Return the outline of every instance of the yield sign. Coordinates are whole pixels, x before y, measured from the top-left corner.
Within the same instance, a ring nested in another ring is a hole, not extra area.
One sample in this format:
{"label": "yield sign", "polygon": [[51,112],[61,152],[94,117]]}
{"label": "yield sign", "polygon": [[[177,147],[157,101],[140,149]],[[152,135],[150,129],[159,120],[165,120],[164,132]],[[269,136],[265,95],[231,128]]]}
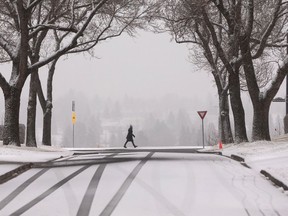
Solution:
{"label": "yield sign", "polygon": [[206,116],[207,111],[197,111],[197,112],[202,120],[203,118],[204,120],[205,114]]}

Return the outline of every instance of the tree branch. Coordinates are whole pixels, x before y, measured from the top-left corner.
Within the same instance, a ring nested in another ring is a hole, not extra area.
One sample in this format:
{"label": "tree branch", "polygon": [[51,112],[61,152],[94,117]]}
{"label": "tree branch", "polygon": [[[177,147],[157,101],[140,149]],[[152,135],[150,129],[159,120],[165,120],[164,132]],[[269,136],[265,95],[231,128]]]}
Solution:
{"label": "tree branch", "polygon": [[27,10],[31,10],[32,9],[36,6],[42,1],[44,0],[34,0],[36,1],[31,1],[33,2],[29,4],[27,8]]}
{"label": "tree branch", "polygon": [[10,57],[12,59],[14,59],[15,58],[13,50],[11,46],[9,46],[9,43],[3,39],[2,35],[0,33],[0,45]]}
{"label": "tree branch", "polygon": [[30,71],[34,69],[35,68],[39,68],[54,60],[55,59],[60,57],[60,56],[65,54],[70,50],[77,46],[77,42],[78,38],[82,36],[88,25],[96,13],[108,0],[101,0],[98,4],[91,12],[87,19],[81,28],[81,30],[80,28],[74,37],[73,37],[69,44],[64,47],[65,48],[60,49],[56,52],[50,56],[30,66],[29,69]]}
{"label": "tree branch", "polygon": [[37,33],[38,32],[42,30],[47,30],[52,29],[54,30],[65,31],[77,33],[79,31],[74,27],[63,27],[50,24],[40,24],[34,27],[29,29],[39,28],[37,29]]}
{"label": "tree branch", "polygon": [[275,11],[274,10],[272,21],[268,25],[265,32],[264,33],[261,38],[258,50],[257,51],[252,57],[254,58],[252,59],[256,59],[258,58],[262,55],[265,48],[266,43],[269,37],[270,36],[273,29],[274,28],[277,21],[278,16],[278,12],[279,12],[282,0],[278,0],[278,2],[276,6]]}
{"label": "tree branch", "polygon": [[7,92],[8,92],[10,88],[10,85],[9,84],[3,76],[1,72],[0,75],[0,86],[2,89],[5,95],[6,93]]}
{"label": "tree branch", "polygon": [[202,8],[202,12],[205,23],[207,26],[211,34],[212,40],[214,45],[217,50],[222,61],[229,73],[233,73],[233,69],[226,56],[224,51],[219,42],[214,28],[210,21],[208,16],[205,10],[205,8]]}
{"label": "tree branch", "polygon": [[44,96],[42,87],[41,82],[39,78],[38,74],[37,72],[37,76],[35,78],[36,86],[36,90],[37,94],[41,107],[43,111],[46,109],[46,103],[45,96]]}
{"label": "tree branch", "polygon": [[231,15],[228,10],[224,7],[223,0],[212,0],[212,1],[226,20],[228,25],[228,29],[230,30],[234,29],[234,23],[235,23],[231,17]]}
{"label": "tree branch", "polygon": [[248,38],[246,39],[250,38],[250,37],[252,33],[253,28],[254,14],[254,0],[248,0],[248,11],[247,22],[245,30],[245,36]]}
{"label": "tree branch", "polygon": [[279,67],[276,73],[276,77],[272,80],[270,89],[269,87],[266,94],[266,99],[271,101],[277,93],[285,77],[288,73],[288,55],[286,55],[283,61]]}

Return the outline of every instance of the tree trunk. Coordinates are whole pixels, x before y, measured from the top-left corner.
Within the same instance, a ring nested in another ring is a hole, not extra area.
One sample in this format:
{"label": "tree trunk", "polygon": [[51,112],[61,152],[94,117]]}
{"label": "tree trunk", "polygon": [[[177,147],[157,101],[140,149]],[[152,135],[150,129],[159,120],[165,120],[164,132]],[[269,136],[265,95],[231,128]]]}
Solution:
{"label": "tree trunk", "polygon": [[223,91],[223,93],[219,95],[219,135],[220,139],[224,144],[233,143],[233,137],[231,129],[229,113],[229,108],[227,91]]}
{"label": "tree trunk", "polygon": [[10,87],[10,91],[5,93],[4,92],[5,104],[5,117],[4,121],[3,138],[3,144],[6,145],[11,145],[20,146],[19,129],[19,117],[20,101],[21,89],[18,89],[14,87]]}
{"label": "tree trunk", "polygon": [[43,118],[43,129],[42,144],[44,145],[51,146],[51,133],[52,111],[52,103],[50,103],[47,101],[46,105],[46,109]]}
{"label": "tree trunk", "polygon": [[253,141],[262,140],[266,140],[270,141],[271,140],[270,136],[269,127],[269,117],[270,103],[259,102],[254,108],[253,125],[252,135],[252,139]]}
{"label": "tree trunk", "polygon": [[230,73],[229,78],[229,89],[231,106],[233,114],[234,120],[235,140],[236,143],[247,142],[248,142],[245,120],[245,114],[241,98],[240,87],[239,77],[239,73],[234,72],[236,73]]}
{"label": "tree trunk", "polygon": [[33,147],[37,147],[36,136],[36,110],[37,100],[36,83],[36,72],[35,72],[31,74],[30,79],[29,99],[28,103],[27,112],[27,122],[26,141],[26,146]]}
{"label": "tree trunk", "polygon": [[[271,140],[269,132],[269,112],[270,106],[272,99],[276,94],[280,86],[280,85],[284,78],[284,72],[278,79],[274,81],[269,89],[267,89],[265,94],[262,94],[259,89],[253,63],[252,58],[249,41],[247,40],[248,36],[243,36],[242,42],[240,43],[240,47],[243,58],[242,64],[245,74],[248,89],[249,93],[253,106],[254,115],[253,115],[252,138],[253,141],[262,140]],[[282,69],[278,73],[279,75]]]}
{"label": "tree trunk", "polygon": [[[38,96],[40,101],[42,101],[41,104],[43,111],[43,125],[42,144],[45,145],[50,146],[52,145],[51,138],[52,117],[53,99],[53,78],[55,70],[55,66],[58,60],[58,58],[53,61],[49,70],[47,82],[47,100],[45,101],[45,106],[43,106],[44,103],[43,103],[45,99],[43,93],[41,86],[39,86],[38,91]],[[38,83],[40,84],[40,80]]]}
{"label": "tree trunk", "polygon": [[[228,90],[226,84],[225,79],[221,80],[219,75],[219,71],[217,74],[216,70],[214,71],[212,71],[212,73],[214,77],[217,88],[218,95],[219,101],[219,108],[218,127],[218,131],[219,139],[225,144],[229,143],[233,143],[233,136],[232,134],[230,121],[229,110],[228,96],[227,92]],[[213,68],[213,64],[211,62],[211,64]]]}

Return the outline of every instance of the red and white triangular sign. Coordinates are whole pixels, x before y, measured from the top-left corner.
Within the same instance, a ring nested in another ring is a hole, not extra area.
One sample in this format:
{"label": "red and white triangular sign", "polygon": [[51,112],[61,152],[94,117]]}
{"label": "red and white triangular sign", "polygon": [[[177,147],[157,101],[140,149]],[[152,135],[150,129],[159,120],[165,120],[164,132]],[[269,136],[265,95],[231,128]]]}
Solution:
{"label": "red and white triangular sign", "polygon": [[204,120],[205,114],[206,116],[207,111],[197,111],[197,112],[202,120],[203,118]]}

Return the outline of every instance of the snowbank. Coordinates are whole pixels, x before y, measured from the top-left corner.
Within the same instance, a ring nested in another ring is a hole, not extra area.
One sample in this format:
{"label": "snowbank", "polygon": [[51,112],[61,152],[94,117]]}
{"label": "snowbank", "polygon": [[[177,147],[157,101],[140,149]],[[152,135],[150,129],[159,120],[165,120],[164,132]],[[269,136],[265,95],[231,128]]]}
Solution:
{"label": "snowbank", "polygon": [[1,142],[0,145],[0,162],[11,162],[18,163],[39,162],[43,162],[51,160],[58,158],[62,156],[63,157],[68,156],[72,154],[72,152],[64,149],[48,146],[40,146],[37,148],[33,147],[29,147],[21,146],[23,147],[9,146],[3,146]]}
{"label": "snowbank", "polygon": [[288,142],[276,142],[260,141],[258,142],[246,143],[238,144],[234,144],[224,145],[222,151],[223,155],[231,156],[232,154],[240,156],[244,158],[246,163],[254,169],[258,171],[262,170],[266,170],[268,172],[276,178],[281,181],[286,185],[288,185]]}

